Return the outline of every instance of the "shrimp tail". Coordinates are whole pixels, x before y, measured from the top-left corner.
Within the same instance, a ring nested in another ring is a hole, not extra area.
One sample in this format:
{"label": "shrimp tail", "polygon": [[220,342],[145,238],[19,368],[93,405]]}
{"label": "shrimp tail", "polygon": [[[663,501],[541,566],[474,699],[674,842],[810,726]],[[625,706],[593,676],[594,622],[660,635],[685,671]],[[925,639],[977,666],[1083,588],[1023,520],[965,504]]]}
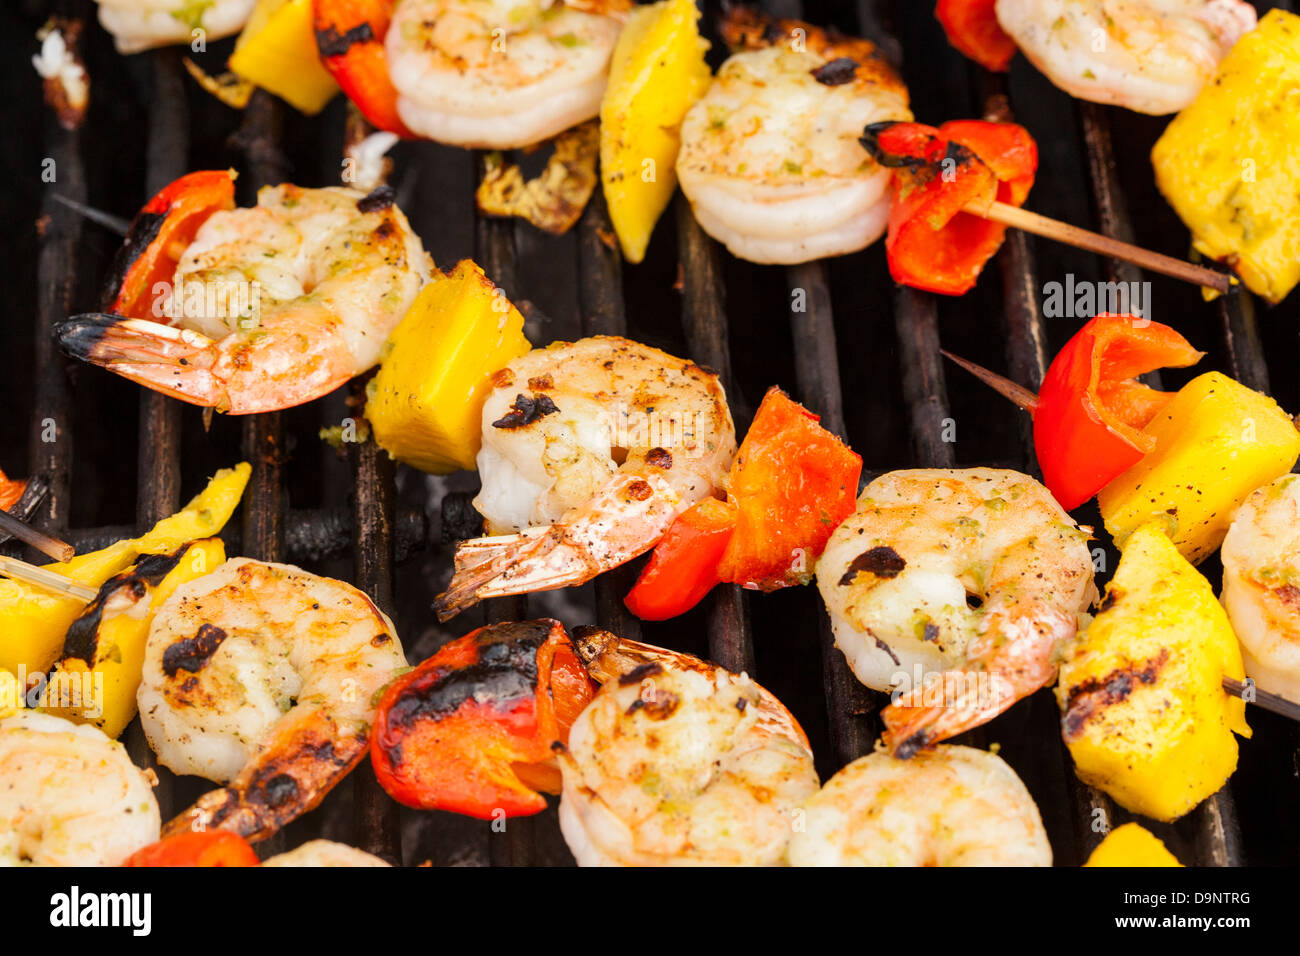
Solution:
{"label": "shrimp tail", "polygon": [[225,388],[211,370],[213,341],[198,332],[140,319],[133,319],[107,313],[88,313],[74,316],[55,325],[55,334],[62,351],[70,357],[103,367],[132,381],[191,404],[223,408],[229,404]]}
{"label": "shrimp tail", "polygon": [[185,832],[218,829],[233,831],[253,843],[270,837],[292,820],[315,808],[332,788],[361,761],[368,749],[368,732],[363,728],[349,730],[319,709],[308,708],[295,719],[288,722],[278,731],[276,738],[225,787],[211,790],[162,828],[164,838]]}
{"label": "shrimp tail", "polygon": [[475,539],[459,544],[455,561],[456,570],[447,590],[436,598],[433,607],[442,622],[483,599],[578,585],[649,550],[662,538],[684,504],[662,477],[629,473],[618,473],[587,504],[570,512],[550,528],[535,528],[513,535]]}

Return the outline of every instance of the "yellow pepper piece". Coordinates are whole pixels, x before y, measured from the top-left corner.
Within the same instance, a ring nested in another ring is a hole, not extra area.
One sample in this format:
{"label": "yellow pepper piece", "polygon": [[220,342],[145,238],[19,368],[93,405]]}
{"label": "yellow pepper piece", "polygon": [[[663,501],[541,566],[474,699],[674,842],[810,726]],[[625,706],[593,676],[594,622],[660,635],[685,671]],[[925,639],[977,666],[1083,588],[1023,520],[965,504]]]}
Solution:
{"label": "yellow pepper piece", "polygon": [[473,469],[481,441],[481,415],[493,374],[532,348],[523,333],[523,317],[473,261],[463,260],[448,274],[439,273],[425,286],[389,340],[387,353],[370,387],[366,415],[377,443],[396,459],[430,473],[445,474],[460,469]]}
{"label": "yellow pepper piece", "polygon": [[1195,565],[1220,546],[1237,508],[1253,490],[1290,471],[1300,456],[1300,432],[1274,400],[1214,371],[1200,376],[1185,385],[1143,431],[1157,440],[1153,451],[1102,489],[1097,498],[1106,527],[1121,549],[1128,534],[1150,520],[1164,521],[1177,548]]}
{"label": "yellow pepper piece", "polygon": [[[184,545],[172,555],[151,556],[108,584],[120,583],[124,589],[137,585],[142,591],[136,600],[125,599],[126,590],[114,590],[114,596],[100,607],[90,605],[70,628],[63,649],[64,658],[56,663],[47,685],[44,710],[77,722],[92,723],[110,737],[117,738],[137,713],[136,694],[141,681],[146,642],[155,613],[182,583],[207,575],[225,561],[224,544],[215,538]],[[73,628],[84,621],[84,630]]]}
{"label": "yellow pepper piece", "polygon": [[[252,468],[245,462],[235,467],[217,472],[206,488],[178,513],[162,520],[142,538],[122,540],[102,550],[74,557],[71,561],[44,566],[76,582],[96,589],[132,564],[139,555],[173,551],[191,540],[213,536],[221,530],[239,502]],[[0,668],[28,676],[48,670],[60,653],[68,627],[86,605],[39,587],[0,577]]]}
{"label": "yellow pepper piece", "polygon": [[1236,767],[1238,751],[1234,734],[1250,737],[1244,702],[1224,692],[1222,678],[1245,679],[1239,644],[1209,582],[1183,558],[1157,523],[1143,525],[1130,536],[1098,614],[1066,652],[1056,693],[1064,715],[1063,733],[1080,779],[1107,792],[1123,807],[1161,821],[1175,820],[1221,788]]}
{"label": "yellow pepper piece", "polygon": [[602,182],[611,220],[627,262],[641,263],[654,227],[676,188],[675,162],[680,148],[680,126],[687,112],[708,88],[712,78],[704,57],[709,45],[700,35],[697,24],[700,14],[694,0],[661,0],[650,5],[635,7],[619,38],[612,57],[609,80],[600,110],[600,154]]}
{"label": "yellow pepper piece", "polygon": [[260,0],[238,40],[228,65],[235,74],[280,97],[305,114],[316,115],[339,91],[339,87],[320,61],[313,25],[312,0]]}
{"label": "yellow pepper piece", "polygon": [[1295,89],[1300,86],[1300,17],[1276,8],[1262,17],[1257,28],[1243,37],[1219,65],[1216,76],[1170,124],[1152,150],[1152,160],[1160,190],[1192,232],[1195,248],[1204,255],[1231,263],[1251,290],[1277,303],[1300,282],[1300,199],[1295,188],[1300,168],[1294,145],[1300,141],[1300,113],[1295,104]]}
{"label": "yellow pepper piece", "polygon": [[1157,837],[1137,823],[1128,823],[1110,832],[1091,854],[1084,867],[1182,867],[1177,859]]}

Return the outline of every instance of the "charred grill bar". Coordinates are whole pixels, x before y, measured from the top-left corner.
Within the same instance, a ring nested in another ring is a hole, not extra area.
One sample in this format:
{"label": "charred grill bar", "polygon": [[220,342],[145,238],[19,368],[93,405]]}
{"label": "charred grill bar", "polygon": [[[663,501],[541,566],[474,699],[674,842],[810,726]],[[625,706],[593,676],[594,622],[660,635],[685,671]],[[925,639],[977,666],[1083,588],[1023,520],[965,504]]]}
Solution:
{"label": "charred grill bar", "polygon": [[[900,288],[887,298],[893,316],[857,314],[836,264],[820,262],[787,268],[780,284],[787,293],[801,292],[801,309],[786,305],[793,391],[835,433],[855,441],[870,467],[952,467],[956,446],[942,436],[953,404],[939,348],[955,334],[944,322],[946,303],[932,295]],[[289,511],[285,415],[250,416],[241,423],[247,455],[255,468],[243,508],[244,526],[227,534],[233,552],[270,560],[316,562],[351,555],[353,580],[390,616],[433,595],[396,593],[396,564],[427,544],[425,514],[397,489],[393,464],[370,440],[346,448],[352,483],[348,506]],[[83,161],[92,133],[65,130],[47,113],[44,152],[58,164],[58,185],[45,188],[39,241],[35,419],[32,424],[27,470],[49,482],[49,493],[36,510],[36,524],[89,549],[130,532],[124,525],[69,530],[72,401],[65,364],[47,330],[90,296],[77,286],[84,225],[79,216],[50,196],[91,203]],[[398,862],[567,863],[553,813],[511,822],[502,834],[475,820],[403,813],[379,789],[368,767],[361,767],[338,801],[347,811],[344,826],[326,825],[326,808],[292,826],[293,842],[326,833]],[[680,331],[660,314],[666,340],[681,335],[690,357],[721,372],[739,431],[743,430],[763,386],[741,372],[748,333],[728,295],[743,302],[744,290],[728,285],[729,265],[718,245],[703,233],[680,194],[659,230],[675,236],[681,283]],[[1042,692],[1001,719],[979,742],[1001,741],[1038,799],[1060,863],[1078,863],[1098,840],[1097,813],[1113,825],[1124,817],[1104,795],[1076,781],[1060,739],[1055,704]],[[879,730],[880,696],[859,685],[834,645],[814,587],[797,597],[805,651],[811,653],[814,613],[821,652],[819,697],[830,751],[818,756],[832,770],[870,750]],[[1032,389],[1040,383],[1050,353],[1033,242],[1012,230],[995,264],[1002,280],[995,325],[1005,374]],[[582,334],[626,334],[630,323],[621,262],[599,189],[564,248],[577,266],[576,314],[557,317],[556,327]],[[146,526],[181,503],[181,405],[147,390],[140,395],[136,524]],[[148,54],[153,73],[146,194],[191,168],[186,82],[176,51]],[[858,2],[770,0],[769,13],[805,17],[874,38],[886,52],[922,57],[895,37],[938,28],[917,25],[930,5],[872,0]],[[1100,230],[1127,240],[1133,231],[1116,167],[1109,112],[1079,103],[1077,135],[1085,149],[1074,189],[1089,184]],[[708,654],[725,667],[773,680],[759,663],[771,626],[748,615],[750,599],[733,585],[715,589],[703,614]],[[1229,866],[1245,859],[1232,798],[1225,789],[1178,824],[1156,829],[1186,862]],[[1245,293],[1222,298],[1212,307],[1230,372],[1253,388],[1268,389],[1269,371],[1253,301]],[[281,148],[281,108],[268,95],[256,95],[236,136],[253,186],[292,178]],[[478,262],[516,303],[531,298],[515,222],[480,218],[469,228]],[[868,383],[905,409],[901,428],[874,421],[862,429],[862,399],[842,380],[840,363],[857,375],[859,334],[894,356],[894,382]],[[621,604],[636,572],[629,566],[596,580],[591,613],[602,626],[636,639],[644,628]],[[449,565],[452,539],[478,533],[467,492],[456,490],[429,504],[441,509],[444,539],[431,560]],[[1010,120],[1014,85],[968,66],[981,98],[962,114]],[[163,816],[186,804],[207,784],[159,772]],[[539,601],[505,598],[465,614],[474,623],[538,614]],[[1014,467],[1031,471],[1034,461],[1027,417],[1019,417]],[[61,0],[56,9],[91,25],[95,12],[86,0]],[[137,763],[152,759],[136,725],[127,735]],[[1122,264],[1106,264],[1118,280],[1141,278]],[[778,320],[780,308],[744,319],[748,323]],[[704,25],[710,32],[720,9],[709,0]],[[978,308],[974,292],[963,308]],[[47,441],[50,419],[58,440]]]}

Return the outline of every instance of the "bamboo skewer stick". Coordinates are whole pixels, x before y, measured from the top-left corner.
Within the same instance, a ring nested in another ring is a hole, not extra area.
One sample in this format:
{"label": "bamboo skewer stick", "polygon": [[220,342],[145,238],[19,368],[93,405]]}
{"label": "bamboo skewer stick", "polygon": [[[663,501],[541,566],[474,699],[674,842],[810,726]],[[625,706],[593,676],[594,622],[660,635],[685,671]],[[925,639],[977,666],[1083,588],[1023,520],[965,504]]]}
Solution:
{"label": "bamboo skewer stick", "polygon": [[75,549],[69,544],[59,539],[50,536],[28,525],[5,510],[0,509],[0,531],[5,533],[33,547],[57,561],[67,561],[75,555]]}
{"label": "bamboo skewer stick", "polygon": [[1103,255],[1133,263],[1151,271],[1213,289],[1226,294],[1239,285],[1238,280],[1230,274],[1160,254],[1011,205],[996,201],[987,203],[976,200],[965,205],[964,211],[1001,224]]}
{"label": "bamboo skewer stick", "polygon": [[1225,677],[1222,681],[1223,688],[1231,695],[1237,697],[1271,712],[1300,722],[1300,704],[1274,694],[1259,689],[1252,685],[1250,689],[1252,696],[1249,700],[1245,697],[1247,685],[1232,678]]}
{"label": "bamboo skewer stick", "polygon": [[36,585],[50,590],[59,592],[87,603],[93,601],[98,593],[95,589],[78,584],[57,573],[16,559],[0,556],[0,573],[13,579]]}

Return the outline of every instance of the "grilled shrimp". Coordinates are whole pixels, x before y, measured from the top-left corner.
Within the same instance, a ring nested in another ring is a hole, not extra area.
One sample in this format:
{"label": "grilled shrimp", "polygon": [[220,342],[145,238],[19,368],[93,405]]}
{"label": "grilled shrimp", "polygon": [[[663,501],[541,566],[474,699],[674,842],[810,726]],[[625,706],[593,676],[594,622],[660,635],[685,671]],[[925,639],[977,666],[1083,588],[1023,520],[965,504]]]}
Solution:
{"label": "grilled shrimp", "polygon": [[160,815],[148,776],[133,764],[122,746],[92,726],[41,713],[22,711],[0,721],[0,838],[0,866],[27,864],[58,866],[116,866],[136,850],[159,839]]}
{"label": "grilled shrimp", "polygon": [[208,793],[166,827],[165,835],[190,829],[223,828],[257,841],[270,835],[290,820],[313,808],[365,755],[376,693],[407,663],[391,621],[361,592],[345,583],[313,575],[291,566],[233,558],[210,574],[181,586],[156,613],[148,639],[138,702],[144,731],[160,762],[177,773],[198,775],[228,786]]}
{"label": "grilled shrimp", "polygon": [[895,701],[883,711],[885,741],[895,755],[904,756],[992,719],[1019,699],[1050,683],[1056,674],[1058,645],[1075,635],[1080,617],[1096,598],[1087,536],[1037,481],[1014,471],[979,468],[963,470],[906,470],[889,473],[868,484],[858,499],[858,510],[834,532],[817,566],[818,585],[831,617],[835,639],[859,680],[876,690],[895,690]]}
{"label": "grilled shrimp", "polygon": [[857,251],[876,241],[885,230],[889,213],[889,172],[863,153],[858,141],[865,126],[878,121],[912,119],[905,86],[869,41],[836,36],[795,20],[769,21],[738,6],[728,14],[723,31],[732,48],[744,48],[723,63],[706,95],[689,110],[681,129],[682,146],[675,169],[701,227],[739,257],[761,263],[794,263]]}
{"label": "grilled shrimp", "polygon": [[301,404],[329,392],[378,363],[387,338],[430,275],[432,264],[402,212],[385,199],[342,188],[306,189],[287,184],[261,189],[256,206],[216,212],[203,224],[181,257],[171,289],[158,308],[174,325],[101,313],[75,317],[60,325],[58,336],[66,352],[181,400],[237,414],[271,411]]}
{"label": "grilled shrimp", "polygon": [[879,752],[864,756],[839,771],[804,806],[804,823],[793,835],[786,855],[791,865],[803,866],[1051,866],[1052,852],[1036,805],[1016,773],[997,755],[968,747],[944,745],[904,761]]}
{"label": "grilled shrimp", "polygon": [[628,4],[627,0],[592,0],[584,3],[538,0],[400,0],[385,39],[390,78],[398,94],[397,111],[410,131],[445,144],[507,150],[536,143],[597,115],[607,79],[609,64]]}
{"label": "grilled shrimp", "polygon": [[818,782],[808,741],[796,720],[774,696],[743,674],[734,674],[690,656],[617,638],[595,628],[578,628],[573,635],[592,675],[604,686],[573,725],[567,749],[559,753],[563,784],[559,818],[565,840],[580,865],[771,865],[779,863],[792,832],[797,808],[817,790]]}
{"label": "grilled shrimp", "polygon": [[202,30],[206,40],[216,40],[239,32],[250,14],[257,0],[96,0],[99,6],[98,16],[101,24],[113,36],[118,53],[130,54],[154,47],[191,42],[196,31]]}
{"label": "grilled shrimp", "polygon": [[388,867],[390,864],[376,856],[351,846],[323,839],[315,839],[307,842],[292,850],[266,859],[261,865],[268,867]]}
{"label": "grilled shrimp", "polygon": [[1246,674],[1263,690],[1300,702],[1300,485],[1299,476],[1290,473],[1253,492],[1238,509],[1221,548],[1223,574],[1221,599],[1241,646]]}
{"label": "grilled shrimp", "polygon": [[1237,40],[1256,26],[1255,8],[1242,0],[997,0],[997,19],[1029,58],[1056,86],[1081,99],[1123,106],[1139,112],[1158,115],[1176,112],[1190,104]]}
{"label": "grilled shrimp", "polygon": [[534,350],[498,372],[483,411],[483,443],[477,461],[483,487],[473,504],[485,518],[489,537],[462,542],[455,553],[456,574],[435,605],[444,620],[484,598],[577,585],[654,547],[680,512],[717,489],[736,451],[734,425],[716,373],[624,338],[599,336]]}

